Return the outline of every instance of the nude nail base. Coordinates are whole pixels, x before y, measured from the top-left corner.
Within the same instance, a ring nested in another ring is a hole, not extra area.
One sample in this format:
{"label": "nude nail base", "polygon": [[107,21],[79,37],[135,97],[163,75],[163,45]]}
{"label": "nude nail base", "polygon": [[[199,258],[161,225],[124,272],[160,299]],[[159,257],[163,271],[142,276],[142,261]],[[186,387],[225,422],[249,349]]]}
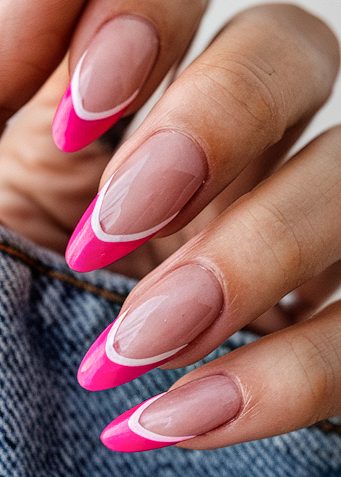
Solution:
{"label": "nude nail base", "polygon": [[218,374],[205,376],[153,397],[121,415],[105,428],[101,436],[102,441],[110,450],[125,452],[136,452],[155,449],[176,444],[210,432],[229,422],[237,416],[242,404],[242,396],[239,388],[231,378],[225,375]]}

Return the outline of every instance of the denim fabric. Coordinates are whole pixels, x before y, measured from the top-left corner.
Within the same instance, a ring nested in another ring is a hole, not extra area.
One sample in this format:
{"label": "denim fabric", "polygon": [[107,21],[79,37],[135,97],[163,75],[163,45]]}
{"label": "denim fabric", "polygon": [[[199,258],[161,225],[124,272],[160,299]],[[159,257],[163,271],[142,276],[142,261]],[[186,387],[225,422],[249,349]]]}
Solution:
{"label": "denim fabric", "polygon": [[[116,389],[98,393],[90,393],[80,388],[76,381],[76,371],[82,357],[96,336],[118,314],[122,301],[133,285],[131,280],[104,272],[80,275],[70,272],[61,257],[36,246],[4,229],[0,229],[0,367],[0,477],[151,477],[270,476],[288,477],[341,476],[341,427],[330,422],[274,438],[237,445],[229,448],[203,452],[168,448],[146,453],[134,454],[112,453],[100,444],[98,437],[103,427],[124,410],[155,394],[168,388],[185,370],[165,372],[158,370]],[[240,331],[207,359],[211,359],[252,340],[254,336]]]}

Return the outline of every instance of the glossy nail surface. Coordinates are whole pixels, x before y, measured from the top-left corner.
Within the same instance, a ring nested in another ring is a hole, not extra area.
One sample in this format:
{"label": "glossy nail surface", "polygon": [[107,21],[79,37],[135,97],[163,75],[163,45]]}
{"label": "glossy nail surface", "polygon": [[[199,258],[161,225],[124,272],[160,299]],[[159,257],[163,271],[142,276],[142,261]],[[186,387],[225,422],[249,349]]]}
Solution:
{"label": "glossy nail surface", "polygon": [[117,331],[114,347],[119,354],[131,358],[145,358],[152,357],[188,344],[218,318],[223,305],[223,297],[220,285],[212,272],[197,264],[189,264],[176,269],[170,273],[136,302],[132,305]]}
{"label": "glossy nail surface", "polygon": [[222,375],[213,375],[196,380],[163,394],[156,396],[121,415],[110,424],[102,433],[101,440],[109,449],[117,451],[130,452],[149,450],[176,444],[180,442],[208,432],[228,422],[238,414],[242,404],[241,392],[235,382],[229,377]]}
{"label": "glossy nail surface", "polygon": [[174,218],[186,204],[204,182],[206,175],[206,162],[202,149],[188,137],[175,131],[163,131],[152,136],[129,157],[109,180],[84,215],[70,240],[66,255],[69,266],[78,271],[88,271],[103,267],[122,257],[151,238]]}
{"label": "glossy nail surface", "polygon": [[197,264],[187,264],[169,273],[140,297],[111,324],[91,347],[85,357],[79,369],[78,378],[80,384],[88,390],[98,390],[122,384],[164,363],[189,344],[215,321],[219,316],[223,306],[223,294],[219,282],[211,271]]}
{"label": "glossy nail surface", "polygon": [[156,60],[159,45],[157,35],[153,26],[146,20],[140,17],[132,15],[123,15],[115,18],[102,26],[79,61],[74,72],[71,83],[62,99],[56,114],[53,125],[53,136],[58,147],[64,151],[70,152],[80,149],[95,140],[115,123],[124,113],[127,108],[136,97],[147,78]]}

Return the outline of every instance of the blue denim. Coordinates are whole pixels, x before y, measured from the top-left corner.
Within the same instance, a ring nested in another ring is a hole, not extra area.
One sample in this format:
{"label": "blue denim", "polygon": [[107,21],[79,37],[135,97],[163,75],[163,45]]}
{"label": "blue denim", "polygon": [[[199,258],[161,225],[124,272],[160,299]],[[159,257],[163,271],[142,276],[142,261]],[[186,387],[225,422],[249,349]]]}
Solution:
{"label": "blue denim", "polygon": [[[80,388],[76,380],[77,368],[85,352],[98,334],[118,313],[125,297],[134,284],[132,280],[103,271],[85,275],[79,275],[70,271],[61,257],[34,245],[4,228],[0,228],[0,471],[0,477],[169,477],[177,476],[194,477],[252,476],[309,477],[319,476],[334,477],[341,476],[341,426],[327,422],[285,435],[211,451],[189,451],[172,448],[137,454],[111,453],[98,440],[100,432],[114,417],[152,395],[165,390],[188,369],[166,371],[155,370],[133,382],[112,390],[96,393],[90,393]],[[205,360],[212,359],[253,340],[254,336],[245,332],[238,332]]]}

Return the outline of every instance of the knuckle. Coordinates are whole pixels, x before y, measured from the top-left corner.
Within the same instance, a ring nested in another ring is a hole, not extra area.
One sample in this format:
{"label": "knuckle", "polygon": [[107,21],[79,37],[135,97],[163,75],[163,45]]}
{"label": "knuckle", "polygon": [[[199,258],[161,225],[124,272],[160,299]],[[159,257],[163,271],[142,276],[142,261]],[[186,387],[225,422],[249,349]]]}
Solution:
{"label": "knuckle", "polygon": [[259,242],[259,245],[267,256],[268,264],[273,263],[273,265],[281,274],[281,283],[285,290],[295,287],[300,285],[303,278],[307,273],[305,255],[306,239],[297,226],[296,221],[291,220],[286,213],[273,203],[259,201],[250,207],[245,209],[247,215],[243,220],[250,232],[248,236]]}
{"label": "knuckle", "polygon": [[279,3],[280,4],[262,5],[257,5],[250,8],[244,11],[239,14],[240,17],[254,17],[258,18],[261,17],[264,21],[267,19],[272,23],[276,22],[276,28],[283,28],[283,20],[287,19],[291,20],[296,19],[298,22],[307,21],[312,18],[316,18],[312,14],[300,6],[295,4]]}
{"label": "knuckle", "polygon": [[233,117],[241,126],[255,129],[260,134],[266,136],[267,140],[273,143],[277,142],[282,136],[285,130],[286,122],[285,106],[279,80],[275,71],[271,65],[260,59],[250,59],[245,55],[230,53],[216,55],[208,62],[203,59],[198,61],[193,80],[196,89],[212,103],[222,111],[224,117]]}
{"label": "knuckle", "polygon": [[300,405],[304,411],[306,421],[305,424],[308,425],[315,423],[329,416],[333,415],[332,404],[334,393],[338,386],[339,379],[337,369],[337,362],[341,359],[340,352],[335,343],[335,339],[327,334],[319,333],[320,334],[305,333],[301,331],[293,337],[288,340],[291,356],[293,357],[297,382],[300,382]]}

